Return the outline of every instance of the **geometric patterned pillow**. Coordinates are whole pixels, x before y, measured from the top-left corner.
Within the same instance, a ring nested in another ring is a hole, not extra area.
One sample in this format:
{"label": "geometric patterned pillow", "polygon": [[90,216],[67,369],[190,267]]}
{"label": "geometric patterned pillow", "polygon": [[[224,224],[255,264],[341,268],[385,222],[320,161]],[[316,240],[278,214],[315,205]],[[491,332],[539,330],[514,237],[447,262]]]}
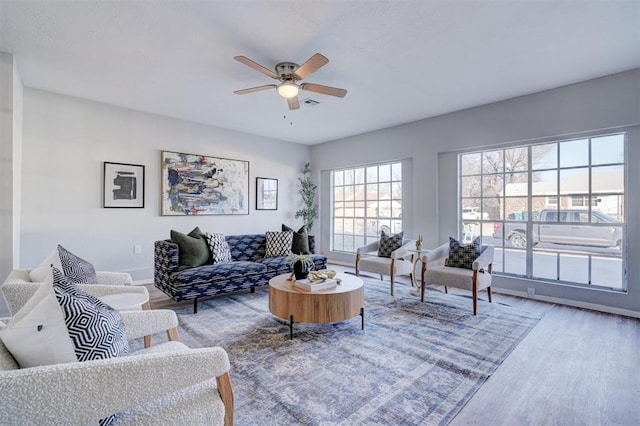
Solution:
{"label": "geometric patterned pillow", "polygon": [[449,246],[450,248],[447,266],[460,268],[471,269],[473,263],[481,253],[480,237],[476,237],[470,245],[465,245],[459,241],[449,236]]}
{"label": "geometric patterned pillow", "polygon": [[[53,284],[56,297],[64,315],[69,336],[75,348],[75,353],[79,362],[85,361],[103,359],[125,356],[129,354],[129,345],[126,336],[125,325],[120,313],[93,296],[78,288],[65,277],[58,269],[53,267]],[[99,425],[111,425],[115,420],[115,414],[99,420]]]}
{"label": "geometric patterned pillow", "polygon": [[266,247],[265,258],[270,258],[274,257],[287,256],[291,253],[293,238],[293,232],[289,231],[279,232],[272,232],[268,231],[265,233],[266,237]]}
{"label": "geometric patterned pillow", "polygon": [[75,347],[75,351],[78,361],[84,361],[109,358],[128,355],[129,349],[124,322],[120,313],[93,296],[78,288],[65,277],[57,268],[53,268],[54,290],[65,317],[65,322],[72,341]]}
{"label": "geometric patterned pillow", "polygon": [[378,251],[378,256],[381,257],[391,258],[391,253],[399,248],[403,245],[403,231],[397,234],[391,235],[387,235],[383,229],[380,236]]}
{"label": "geometric patterned pillow", "polygon": [[57,249],[64,276],[74,283],[97,284],[97,279],[96,272],[92,264],[82,259],[70,252],[60,245],[58,244]]}
{"label": "geometric patterned pillow", "polygon": [[212,264],[224,263],[228,263],[232,261],[231,251],[229,246],[224,235],[220,233],[204,233],[205,240],[206,240],[212,255]]}

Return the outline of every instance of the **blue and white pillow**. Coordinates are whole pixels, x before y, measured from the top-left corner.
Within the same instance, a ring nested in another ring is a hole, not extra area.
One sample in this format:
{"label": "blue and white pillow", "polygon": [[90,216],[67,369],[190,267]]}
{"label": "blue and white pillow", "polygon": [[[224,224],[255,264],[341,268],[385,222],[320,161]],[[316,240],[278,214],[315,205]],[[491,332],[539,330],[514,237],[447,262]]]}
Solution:
{"label": "blue and white pillow", "polygon": [[277,232],[272,232],[268,231],[265,233],[266,237],[266,247],[265,258],[277,257],[290,255],[293,241],[293,232],[289,231]]}
{"label": "blue and white pillow", "polygon": [[232,261],[232,258],[230,248],[224,234],[218,233],[205,233],[204,236],[206,241],[209,247],[212,257],[212,264],[224,263],[228,263]]}
{"label": "blue and white pillow", "polygon": [[391,235],[387,235],[383,229],[380,236],[378,251],[378,256],[381,257],[391,258],[391,253],[399,248],[403,245],[403,232]]}
{"label": "blue and white pillow", "polygon": [[471,269],[474,262],[481,253],[480,237],[476,237],[470,245],[465,245],[454,238],[449,237],[449,254],[447,266],[460,268]]}

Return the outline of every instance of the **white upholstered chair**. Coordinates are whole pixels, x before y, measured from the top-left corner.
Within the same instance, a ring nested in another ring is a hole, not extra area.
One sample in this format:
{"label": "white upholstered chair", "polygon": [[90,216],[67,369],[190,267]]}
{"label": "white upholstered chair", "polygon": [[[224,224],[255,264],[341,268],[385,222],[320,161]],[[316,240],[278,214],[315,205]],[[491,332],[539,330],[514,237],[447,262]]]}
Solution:
{"label": "white upholstered chair", "polygon": [[[41,366],[21,369],[0,340],[0,424],[50,424],[87,425],[117,413],[116,424],[145,425],[170,424],[233,425],[233,396],[229,374],[230,365],[227,354],[221,347],[190,349],[178,341],[176,313],[170,310],[121,311],[129,340],[155,333],[166,331],[169,341],[124,357]],[[5,325],[0,321],[0,329]]]}
{"label": "white upholstered chair", "polygon": [[481,253],[477,259],[472,263],[472,269],[459,268],[446,266],[448,255],[449,257],[449,243],[445,243],[435,249],[430,251],[422,256],[421,285],[421,301],[424,302],[425,292],[425,286],[428,284],[436,284],[445,286],[445,292],[447,292],[447,287],[453,287],[468,290],[472,292],[473,307],[473,314],[477,315],[477,296],[479,291],[486,289],[489,302],[491,301],[492,265],[494,258],[494,246],[486,245],[481,245]]}
{"label": "white upholstered chair", "polygon": [[[11,314],[14,315],[26,302],[44,282],[32,282],[30,276],[30,270],[26,269],[14,269],[9,274],[0,288],[5,298]],[[115,272],[108,272],[98,271],[96,274],[98,284],[78,284],[79,287],[95,297],[100,297],[113,294],[124,293],[139,293],[148,295],[147,289],[143,286],[132,286],[132,279],[129,273]],[[148,303],[142,306],[147,310],[149,306]]]}
{"label": "white upholstered chair", "polygon": [[385,275],[390,276],[390,292],[393,297],[394,293],[394,283],[396,275],[411,275],[413,270],[412,253],[408,250],[415,249],[415,240],[409,240],[400,247],[391,253],[391,257],[381,257],[377,254],[379,246],[379,242],[375,241],[357,249],[356,255],[355,266],[356,276],[363,272],[377,273],[382,281]]}

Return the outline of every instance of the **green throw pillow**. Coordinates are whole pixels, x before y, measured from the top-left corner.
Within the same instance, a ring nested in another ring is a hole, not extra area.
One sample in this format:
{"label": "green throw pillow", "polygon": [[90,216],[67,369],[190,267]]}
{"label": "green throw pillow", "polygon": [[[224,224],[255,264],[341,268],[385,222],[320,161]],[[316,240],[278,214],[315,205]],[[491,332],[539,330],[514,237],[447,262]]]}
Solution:
{"label": "green throw pillow", "polygon": [[200,266],[208,263],[210,256],[208,245],[199,227],[196,227],[187,235],[171,229],[171,241],[177,244],[179,248],[179,260],[180,270]]}
{"label": "green throw pillow", "polygon": [[293,241],[291,251],[295,254],[311,254],[309,247],[308,234],[305,226],[302,226],[297,232],[293,229],[283,224],[282,225],[282,231],[288,231],[293,232]]}

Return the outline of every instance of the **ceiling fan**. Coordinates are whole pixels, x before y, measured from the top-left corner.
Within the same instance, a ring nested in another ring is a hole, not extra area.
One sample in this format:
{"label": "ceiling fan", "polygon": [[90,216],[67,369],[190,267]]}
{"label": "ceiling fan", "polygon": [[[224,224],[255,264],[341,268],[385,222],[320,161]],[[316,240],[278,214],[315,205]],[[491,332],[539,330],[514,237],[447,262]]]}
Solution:
{"label": "ceiling fan", "polygon": [[297,63],[287,62],[278,63],[275,67],[275,72],[259,64],[244,56],[236,56],[234,59],[280,82],[279,84],[270,84],[234,91],[235,94],[241,95],[269,89],[276,88],[279,94],[286,99],[290,110],[300,109],[298,97],[299,89],[312,92],[339,97],[343,97],[347,94],[347,90],[338,88],[311,83],[302,83],[298,84],[298,82],[328,63],[329,61],[326,57],[321,54],[317,53],[300,66]]}

